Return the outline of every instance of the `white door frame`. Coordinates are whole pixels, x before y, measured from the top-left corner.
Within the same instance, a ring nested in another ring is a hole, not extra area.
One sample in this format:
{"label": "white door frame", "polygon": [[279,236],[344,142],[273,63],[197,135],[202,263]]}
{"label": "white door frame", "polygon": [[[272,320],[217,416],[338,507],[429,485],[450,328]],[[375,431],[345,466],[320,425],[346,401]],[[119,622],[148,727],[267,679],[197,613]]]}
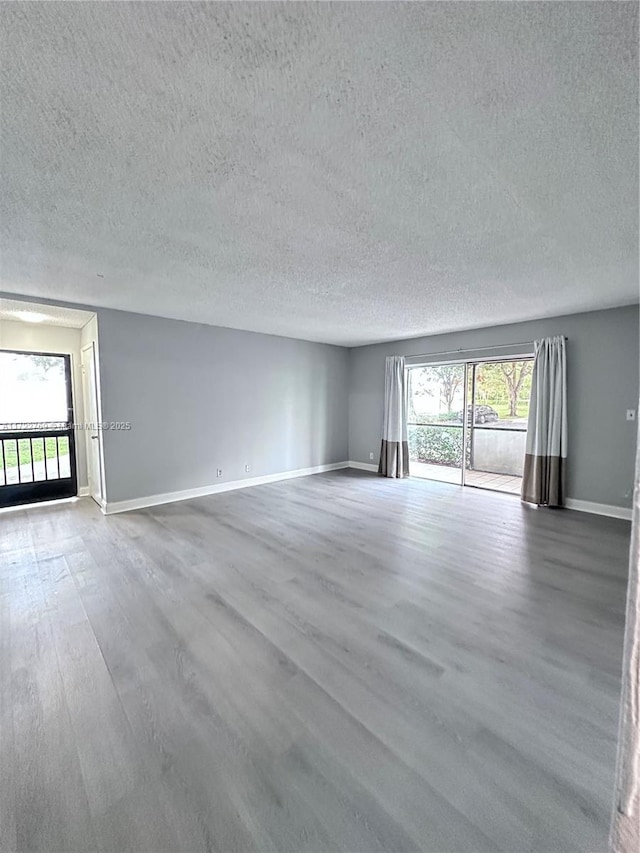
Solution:
{"label": "white door frame", "polygon": [[[84,427],[87,461],[87,472],[90,496],[102,507],[104,500],[104,493],[102,473],[102,459],[101,436],[98,428],[99,412],[95,342],[91,342],[81,349],[81,368],[83,380],[84,414]],[[92,465],[94,459],[97,459],[97,477],[92,477]],[[92,369],[88,369],[88,363],[92,365]],[[94,404],[92,412],[91,400]]]}

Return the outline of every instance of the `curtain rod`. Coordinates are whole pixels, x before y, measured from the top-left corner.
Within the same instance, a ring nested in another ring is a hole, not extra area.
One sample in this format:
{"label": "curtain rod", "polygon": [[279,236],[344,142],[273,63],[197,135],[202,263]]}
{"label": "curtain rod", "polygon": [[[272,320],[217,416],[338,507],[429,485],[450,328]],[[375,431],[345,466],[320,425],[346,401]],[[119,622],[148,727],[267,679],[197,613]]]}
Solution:
{"label": "curtain rod", "polygon": [[[470,353],[489,350],[506,349],[504,348],[515,349],[521,347],[528,347],[532,348],[534,343],[532,340],[527,342],[514,343],[489,346],[484,346],[480,345],[476,347],[464,349],[462,348],[455,350],[434,352],[405,356],[405,359],[421,358],[444,355],[453,355],[465,353]],[[565,336],[562,336],[565,341],[569,339]]]}

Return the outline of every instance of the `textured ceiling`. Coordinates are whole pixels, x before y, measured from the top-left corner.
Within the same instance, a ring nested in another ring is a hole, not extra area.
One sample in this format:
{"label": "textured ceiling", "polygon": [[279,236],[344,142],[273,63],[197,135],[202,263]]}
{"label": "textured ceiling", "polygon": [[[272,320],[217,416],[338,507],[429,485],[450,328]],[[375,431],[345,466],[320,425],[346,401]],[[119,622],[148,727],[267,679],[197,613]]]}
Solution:
{"label": "textured ceiling", "polygon": [[1,113],[0,290],[343,344],[354,344],[493,324],[630,303],[638,299],[638,152],[637,3],[608,3],[72,3],[2,3]]}
{"label": "textured ceiling", "polygon": [[72,308],[41,304],[32,302],[0,298],[0,332],[3,320],[18,322],[25,322],[33,324],[51,325],[79,329],[85,326],[94,315],[93,313]]}

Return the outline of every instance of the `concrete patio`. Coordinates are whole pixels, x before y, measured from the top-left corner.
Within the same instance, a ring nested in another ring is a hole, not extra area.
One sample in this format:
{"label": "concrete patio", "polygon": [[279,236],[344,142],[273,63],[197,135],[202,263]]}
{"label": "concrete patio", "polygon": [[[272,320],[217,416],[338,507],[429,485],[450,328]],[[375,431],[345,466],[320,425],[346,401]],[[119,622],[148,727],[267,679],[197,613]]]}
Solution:
{"label": "concrete patio", "polygon": [[[481,471],[467,470],[465,474],[465,484],[482,488],[519,495],[521,490],[521,484],[522,478],[519,476],[491,473]],[[436,480],[461,485],[461,468],[410,461],[410,474],[415,477]]]}

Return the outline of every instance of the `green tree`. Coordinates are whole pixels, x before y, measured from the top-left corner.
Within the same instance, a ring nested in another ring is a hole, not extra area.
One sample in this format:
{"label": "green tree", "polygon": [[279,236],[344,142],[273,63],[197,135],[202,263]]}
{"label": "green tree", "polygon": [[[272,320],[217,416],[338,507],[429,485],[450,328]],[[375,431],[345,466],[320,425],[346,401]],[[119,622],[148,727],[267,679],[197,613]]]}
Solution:
{"label": "green tree", "polygon": [[20,381],[47,380],[49,373],[63,375],[64,371],[64,361],[61,357],[35,354],[35,355],[30,354],[26,355],[18,353],[14,358],[17,367],[16,376]]}
{"label": "green tree", "polygon": [[451,413],[456,395],[463,385],[464,379],[464,369],[457,365],[442,365],[431,368],[432,374],[439,382],[440,388],[440,401],[445,404],[447,413]]}
{"label": "green tree", "polygon": [[409,373],[409,410],[410,420],[415,414],[414,401],[421,397],[435,397],[434,385],[438,388],[439,401],[446,409],[447,414],[451,414],[456,395],[463,385],[464,379],[464,369],[457,365],[443,365],[411,369]]}
{"label": "green tree", "polygon": [[500,362],[498,366],[504,378],[509,399],[510,417],[517,417],[517,409],[519,398],[524,386],[525,382],[532,372],[532,361],[528,360],[526,361]]}
{"label": "green tree", "polygon": [[476,386],[476,404],[507,403],[507,392],[504,377],[497,364],[487,363],[476,366],[475,372]]}
{"label": "green tree", "polygon": [[31,360],[32,364],[40,369],[45,377],[49,371],[55,368],[61,373],[63,366],[63,362],[61,358],[56,356],[36,355],[32,355]]}
{"label": "green tree", "polygon": [[409,371],[408,418],[411,422],[418,419],[418,413],[414,404],[417,398],[432,396],[426,382],[426,368],[414,368]]}

